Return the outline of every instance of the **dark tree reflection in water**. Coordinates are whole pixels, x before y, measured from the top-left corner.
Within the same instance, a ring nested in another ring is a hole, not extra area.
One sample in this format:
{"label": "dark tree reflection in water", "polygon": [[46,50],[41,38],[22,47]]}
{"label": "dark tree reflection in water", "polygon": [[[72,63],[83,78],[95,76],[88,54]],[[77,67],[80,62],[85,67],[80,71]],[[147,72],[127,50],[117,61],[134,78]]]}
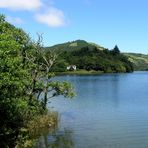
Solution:
{"label": "dark tree reflection in water", "polygon": [[72,136],[73,132],[71,130],[65,129],[63,130],[65,131],[59,131],[52,133],[54,134],[49,135],[49,133],[47,133],[41,136],[36,144],[35,148],[74,148],[74,144]]}

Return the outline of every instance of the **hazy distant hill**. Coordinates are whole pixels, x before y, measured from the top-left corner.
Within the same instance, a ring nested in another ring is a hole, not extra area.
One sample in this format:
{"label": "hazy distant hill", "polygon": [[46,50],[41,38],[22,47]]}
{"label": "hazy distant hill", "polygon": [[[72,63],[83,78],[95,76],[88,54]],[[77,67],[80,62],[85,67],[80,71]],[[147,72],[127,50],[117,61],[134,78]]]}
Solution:
{"label": "hazy distant hill", "polygon": [[134,70],[148,70],[148,55],[136,53],[124,53],[124,55],[128,56],[129,60],[133,63],[134,67]]}

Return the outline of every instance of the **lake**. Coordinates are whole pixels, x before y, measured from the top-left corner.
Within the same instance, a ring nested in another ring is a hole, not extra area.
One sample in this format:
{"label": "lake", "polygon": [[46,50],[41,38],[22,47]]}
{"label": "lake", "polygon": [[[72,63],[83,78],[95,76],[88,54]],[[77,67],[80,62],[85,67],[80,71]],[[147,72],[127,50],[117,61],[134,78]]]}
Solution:
{"label": "lake", "polygon": [[101,75],[79,76],[74,75],[72,76],[60,76],[55,79],[62,81],[70,81],[74,85],[77,95],[74,99],[67,99],[60,97],[53,99],[51,103],[49,104],[49,108],[52,108],[60,113],[60,118],[59,127],[52,136],[50,134],[45,137],[40,139],[42,142],[42,147],[67,148],[72,148],[70,147],[79,148],[144,148],[148,148],[148,72],[133,72],[135,73],[121,74],[105,74]]}

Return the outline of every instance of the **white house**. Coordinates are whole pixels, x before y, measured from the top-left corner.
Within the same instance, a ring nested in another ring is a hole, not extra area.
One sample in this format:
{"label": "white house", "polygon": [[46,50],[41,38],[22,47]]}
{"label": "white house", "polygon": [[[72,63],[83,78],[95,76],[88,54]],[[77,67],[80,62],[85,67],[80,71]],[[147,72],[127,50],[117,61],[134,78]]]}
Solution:
{"label": "white house", "polygon": [[76,68],[77,70],[76,65],[69,65],[68,67],[67,65],[67,70],[76,70]]}

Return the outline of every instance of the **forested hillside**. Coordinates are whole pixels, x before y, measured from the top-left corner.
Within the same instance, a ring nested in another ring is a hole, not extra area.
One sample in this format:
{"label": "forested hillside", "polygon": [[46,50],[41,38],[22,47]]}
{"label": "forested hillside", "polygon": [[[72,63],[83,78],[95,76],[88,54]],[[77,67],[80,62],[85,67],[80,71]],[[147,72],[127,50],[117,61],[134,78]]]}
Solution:
{"label": "forested hillside", "polygon": [[59,51],[59,54],[58,61],[54,66],[52,69],[53,71],[60,72],[67,71],[66,67],[69,65],[75,65],[77,66],[77,70],[81,70],[81,69],[89,71],[92,70],[97,71],[101,71],[106,73],[109,72],[132,72],[133,70],[133,66],[132,64],[125,55],[121,54],[119,49],[116,45],[113,49],[109,50],[105,48],[98,45],[81,40],[76,40],[78,41],[68,42],[63,44],[59,44],[51,47],[50,48],[46,48],[48,54],[48,51],[55,49]]}

